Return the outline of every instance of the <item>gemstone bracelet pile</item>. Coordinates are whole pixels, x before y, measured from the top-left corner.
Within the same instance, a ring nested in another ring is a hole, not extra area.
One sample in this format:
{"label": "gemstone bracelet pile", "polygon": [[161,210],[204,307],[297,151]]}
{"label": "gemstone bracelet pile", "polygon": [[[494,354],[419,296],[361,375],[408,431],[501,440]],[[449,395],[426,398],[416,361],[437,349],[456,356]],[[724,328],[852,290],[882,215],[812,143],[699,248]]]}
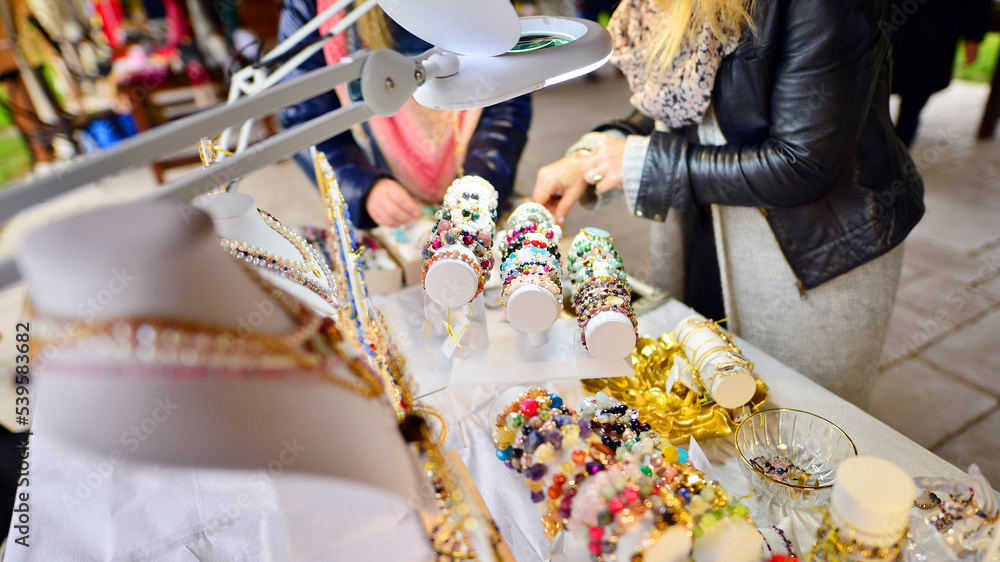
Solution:
{"label": "gemstone bracelet pile", "polygon": [[587,226],[574,239],[567,259],[569,272],[573,288],[573,302],[578,318],[582,342],[586,348],[586,328],[589,322],[601,313],[616,312],[628,317],[632,321],[633,329],[637,329],[638,323],[631,305],[631,290],[622,267],[622,260],[615,251],[610,234],[603,230]]}
{"label": "gemstone bracelet pile", "polygon": [[562,294],[559,244],[561,239],[561,229],[547,209],[538,203],[529,202],[521,205],[514,210],[508,222],[510,230],[505,237],[499,240],[498,246],[502,259],[500,268],[503,281],[503,287],[501,295],[501,305],[505,307],[512,294],[520,288],[526,286],[535,286],[551,292],[562,309]]}
{"label": "gemstone bracelet pile", "polygon": [[[431,265],[440,259],[461,259],[474,268],[479,280],[476,296],[481,293],[493,267],[492,242],[497,214],[498,196],[492,185],[484,179],[474,176],[466,176],[456,180],[447,190],[442,206],[435,215],[436,221],[422,250],[424,286],[426,290],[426,275]],[[474,254],[475,260],[469,259],[466,254],[456,249],[457,245],[465,246]]]}
{"label": "gemstone bracelet pile", "polygon": [[[495,421],[493,434],[497,457],[508,467],[523,475],[532,500],[542,512],[542,524],[549,539],[566,528],[588,549],[591,562],[618,560],[642,560],[643,553],[655,544],[660,535],[671,528],[682,529],[687,541],[696,540],[723,518],[734,517],[749,520],[747,507],[733,503],[721,487],[688,464],[686,452],[667,444],[640,419],[639,412],[602,393],[585,399],[574,408],[564,404],[560,397],[540,388],[530,388],[507,405]],[[617,552],[620,537],[631,532],[640,533],[634,552]]]}

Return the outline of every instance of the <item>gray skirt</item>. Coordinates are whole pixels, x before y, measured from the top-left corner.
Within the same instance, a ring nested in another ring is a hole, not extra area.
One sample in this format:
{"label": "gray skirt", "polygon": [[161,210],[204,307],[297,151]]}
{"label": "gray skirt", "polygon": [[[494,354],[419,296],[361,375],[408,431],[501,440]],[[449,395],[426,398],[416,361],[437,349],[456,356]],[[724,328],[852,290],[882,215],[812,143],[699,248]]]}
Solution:
{"label": "gray skirt", "polygon": [[[797,279],[779,247],[770,226],[758,209],[712,205],[713,222],[725,309],[729,327],[734,333],[843,398],[862,408],[866,408],[874,384],[901,273],[903,250],[902,245],[876,259],[808,291],[800,291]],[[685,232],[685,214],[671,210],[665,223],[654,223],[651,231],[652,273],[656,285],[675,295],[683,295],[685,263],[682,240]]]}

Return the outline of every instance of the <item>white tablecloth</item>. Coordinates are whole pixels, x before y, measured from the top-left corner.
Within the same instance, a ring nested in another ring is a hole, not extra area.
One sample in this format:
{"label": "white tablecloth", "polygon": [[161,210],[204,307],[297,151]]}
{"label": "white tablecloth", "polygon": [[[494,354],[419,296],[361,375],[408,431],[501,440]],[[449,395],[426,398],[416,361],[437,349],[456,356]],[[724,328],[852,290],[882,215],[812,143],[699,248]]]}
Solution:
{"label": "white tablecloth", "polygon": [[[30,494],[30,548],[11,543],[19,534],[12,523],[5,560],[268,560],[269,552],[283,552],[282,540],[322,540],[323,533],[289,533],[289,514],[281,512],[273,482],[257,483],[252,473],[121,465],[102,477],[102,460],[55,442],[45,434],[44,424],[37,426],[30,448],[30,485],[19,490]],[[546,560],[550,549],[521,478],[495,458],[487,410],[503,386],[484,386],[453,386],[429,395],[424,401],[439,408],[450,423],[449,447],[459,450],[499,527],[520,561]],[[851,436],[861,453],[883,457],[895,462],[912,475],[934,475],[962,478],[963,472],[850,404],[843,401],[745,342],[740,345],[757,366],[755,372],[770,388],[768,405],[807,410],[835,422]],[[419,558],[420,549],[399,548],[420,540],[412,536],[400,536],[399,529],[417,529],[414,521],[387,520],[376,514],[365,529],[352,528],[332,550],[339,554],[313,558],[351,560],[361,551],[371,560],[397,560]],[[701,444],[714,466],[713,476],[735,495],[749,493],[739,468],[731,439],[719,439]],[[326,491],[331,504],[351,507],[338,513],[360,521],[361,506],[391,505],[391,499],[378,500],[365,489],[352,496],[352,483],[330,482]],[[692,312],[685,305],[672,301],[640,319],[640,333],[658,335],[673,329],[677,321]],[[785,515],[752,497],[744,501],[760,525],[771,525]],[[798,543],[808,545],[815,528],[815,512],[793,513]],[[578,382],[560,381],[543,384],[572,404],[584,395]],[[328,516],[333,529],[345,530],[344,522]],[[310,513],[291,514],[296,521],[308,521]]]}
{"label": "white tablecloth", "polygon": [[[496,460],[491,435],[492,421],[487,419],[490,406],[503,387],[453,387],[427,398],[428,402],[441,409],[450,423],[449,445],[459,450],[499,527],[520,561],[545,560],[550,555],[549,544],[542,531],[538,512],[530,500],[521,476]],[[740,341],[741,348],[755,364],[755,374],[771,388],[764,408],[779,407],[800,409],[819,415],[837,424],[853,439],[859,454],[878,456],[894,462],[912,476],[935,475],[963,480],[965,473],[901,434],[744,341]],[[786,516],[791,517],[795,543],[802,549],[810,547],[819,523],[819,509],[793,510],[774,508],[760,498],[752,497],[742,500],[750,509],[755,522],[761,527],[775,524]],[[712,477],[720,481],[725,489],[738,497],[753,492],[741,471],[733,440],[729,437],[699,443],[713,465]],[[641,317],[639,324],[640,334],[657,336],[673,330],[679,320],[694,312],[686,306],[674,300]],[[584,394],[579,384],[565,381],[554,381],[539,384],[561,395],[567,404],[575,404]]]}

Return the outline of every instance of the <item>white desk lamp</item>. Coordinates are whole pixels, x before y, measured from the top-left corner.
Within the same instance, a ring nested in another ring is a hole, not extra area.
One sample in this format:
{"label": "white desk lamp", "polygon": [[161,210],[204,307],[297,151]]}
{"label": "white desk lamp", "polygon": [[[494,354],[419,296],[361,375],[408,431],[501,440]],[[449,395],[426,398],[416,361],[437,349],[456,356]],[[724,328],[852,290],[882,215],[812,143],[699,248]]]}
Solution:
{"label": "white desk lamp", "polygon": [[[293,56],[279,71],[264,79],[260,90],[243,99],[232,93],[229,103],[141,133],[110,150],[88,155],[54,168],[49,174],[10,186],[0,191],[0,223],[9,219],[23,209],[126,168],[153,160],[156,156],[192,146],[201,138],[213,136],[226,128],[310,99],[343,83],[360,78],[362,99],[282,132],[218,162],[165,185],[145,197],[186,201],[334,136],[374,116],[392,116],[412,96],[427,107],[455,109],[491,105],[598,68],[611,56],[611,36],[599,25],[575,18],[541,17],[519,19],[508,0],[380,0],[383,10],[412,33],[439,48],[412,59],[391,50],[359,51],[335,64],[276,85],[274,76],[287,74],[288,65],[296,65],[323,46],[320,42]],[[0,262],[0,289],[20,279],[15,266],[10,259]],[[313,30],[347,0],[343,0],[311,22]],[[290,50],[286,43],[263,60],[272,60]],[[340,25],[345,28],[361,14],[351,13]],[[374,5],[371,0],[359,7],[362,13]]]}

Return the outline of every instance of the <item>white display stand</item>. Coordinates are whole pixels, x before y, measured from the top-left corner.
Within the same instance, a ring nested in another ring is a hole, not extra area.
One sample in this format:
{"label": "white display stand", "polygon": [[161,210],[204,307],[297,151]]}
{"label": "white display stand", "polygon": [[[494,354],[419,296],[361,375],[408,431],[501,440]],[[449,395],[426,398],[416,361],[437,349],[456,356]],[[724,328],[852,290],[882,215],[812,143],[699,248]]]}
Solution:
{"label": "white display stand", "polygon": [[692,555],[693,562],[758,562],[761,558],[761,537],[756,528],[744,519],[733,516],[723,519],[715,524],[702,538],[695,540]]}
{"label": "white display stand", "polygon": [[[509,297],[505,309],[507,321],[520,331],[529,334],[541,333],[548,329],[556,320],[560,311],[559,303],[554,295],[546,289],[533,285],[525,285],[516,289]],[[540,345],[546,340],[535,340]]]}
{"label": "white display stand", "polygon": [[[202,195],[192,203],[211,217],[215,230],[220,237],[236,241],[249,243],[275,255],[288,259],[303,262],[304,258],[293,244],[267,225],[257,210],[256,202],[253,197],[242,193],[219,193]],[[261,267],[257,269],[271,282],[313,308],[316,312],[328,316],[335,316],[338,312],[333,306],[311,290],[266,268]],[[323,276],[311,280],[330,294],[334,293],[337,288],[329,286],[332,280]]]}
{"label": "white display stand", "polygon": [[619,312],[607,311],[596,315],[587,323],[586,332],[587,349],[594,357],[603,361],[617,361],[629,357],[637,342],[637,336],[631,320],[625,315]]}
{"label": "white display stand", "polygon": [[392,295],[378,295],[372,297],[373,302],[382,312],[393,334],[407,345],[399,346],[418,385],[423,381],[433,381],[428,386],[440,385],[521,384],[560,380],[606,377],[633,376],[635,372],[630,357],[612,361],[602,361],[593,357],[583,346],[580,339],[580,332],[575,319],[559,319],[546,331],[547,341],[540,346],[528,341],[529,334],[522,333],[506,322],[502,310],[484,309],[486,324],[491,326],[489,346],[453,359],[445,356],[441,349],[448,335],[442,335],[436,326],[424,340],[424,320],[406,312],[422,306],[424,294],[420,287],[412,287]]}
{"label": "white display stand", "polygon": [[[451,258],[441,258],[429,266],[424,282],[427,294],[435,302],[442,306],[449,308],[456,308],[469,304],[476,296],[479,279],[475,269],[467,263],[459,259]],[[444,246],[436,252],[458,251],[471,258],[474,262],[478,260],[472,251],[460,244],[453,244]]]}
{"label": "white display stand", "polygon": [[463,357],[476,350],[486,349],[490,344],[485,301],[481,294],[466,305],[449,309],[431,300],[429,295],[425,295],[424,302],[425,316],[431,327],[431,334],[442,339],[441,350],[445,357],[455,359]]}
{"label": "white display stand", "polygon": [[836,469],[836,478],[830,497],[830,516],[833,523],[845,530],[849,524],[854,530],[852,538],[856,538],[866,545],[878,547],[888,547],[898,542],[907,528],[916,487],[912,479],[905,471],[889,461],[871,456],[859,456],[847,459]]}
{"label": "white display stand", "polygon": [[[677,340],[685,343],[681,350],[689,363],[700,370],[699,374],[710,395],[721,406],[728,409],[736,409],[748,403],[756,391],[756,382],[754,377],[746,367],[738,364],[727,354],[726,341],[712,330],[697,327],[703,323],[709,321],[701,315],[692,315],[680,321],[674,331]],[[695,356],[688,357],[689,352]]]}

